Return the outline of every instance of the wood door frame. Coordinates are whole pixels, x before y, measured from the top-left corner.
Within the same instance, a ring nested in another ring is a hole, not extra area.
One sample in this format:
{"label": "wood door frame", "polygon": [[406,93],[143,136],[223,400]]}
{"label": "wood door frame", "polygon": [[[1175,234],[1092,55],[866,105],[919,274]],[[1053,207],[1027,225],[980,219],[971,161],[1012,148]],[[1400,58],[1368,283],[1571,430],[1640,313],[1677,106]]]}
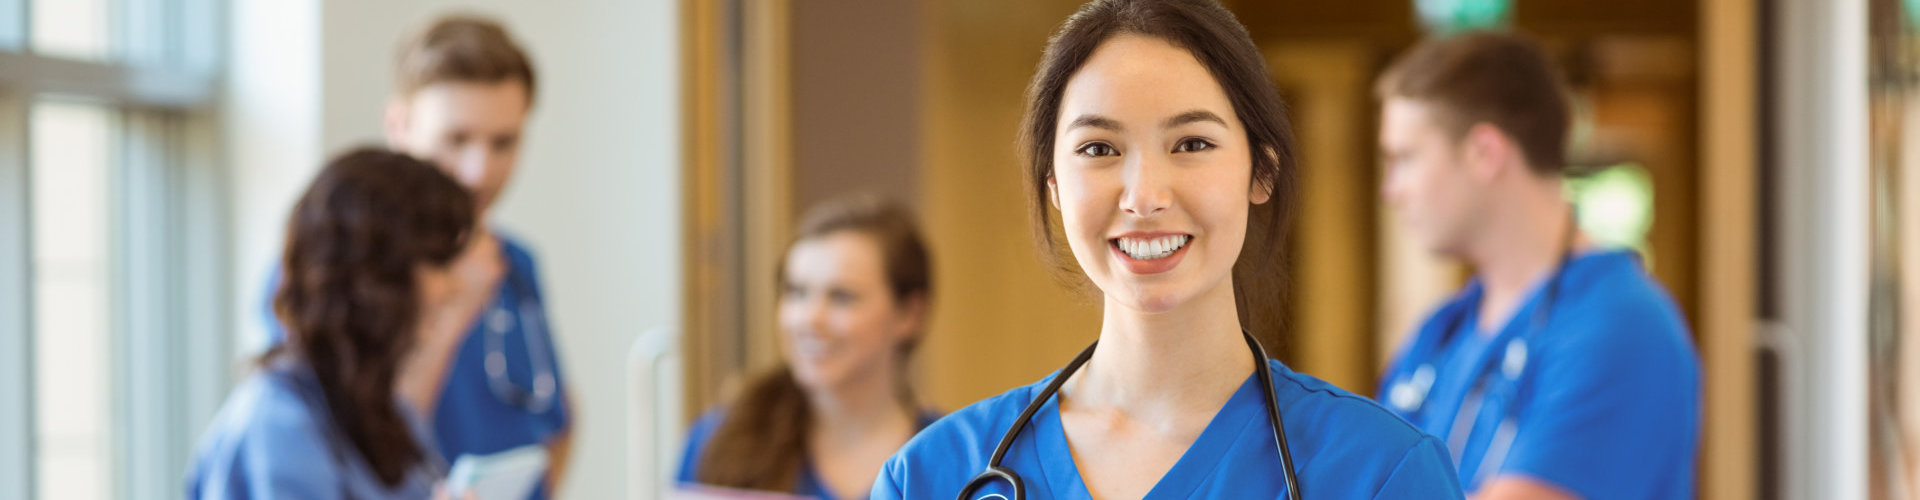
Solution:
{"label": "wood door frame", "polygon": [[773,336],[755,333],[773,331],[776,268],[789,232],[792,163],[789,30],[790,6],[788,0],[742,0],[724,1],[682,0],[682,206],[683,210],[682,335],[686,419],[722,401],[741,374],[777,358]]}
{"label": "wood door frame", "polygon": [[1756,126],[1760,106],[1758,60],[1759,22],[1756,0],[1701,0],[1699,22],[1699,150],[1701,171],[1699,187],[1699,296],[1698,339],[1703,368],[1703,406],[1700,462],[1698,476],[1700,498],[1745,499],[1757,496],[1758,407],[1755,391],[1755,371],[1758,283],[1756,279],[1758,235],[1757,193],[1759,131]]}

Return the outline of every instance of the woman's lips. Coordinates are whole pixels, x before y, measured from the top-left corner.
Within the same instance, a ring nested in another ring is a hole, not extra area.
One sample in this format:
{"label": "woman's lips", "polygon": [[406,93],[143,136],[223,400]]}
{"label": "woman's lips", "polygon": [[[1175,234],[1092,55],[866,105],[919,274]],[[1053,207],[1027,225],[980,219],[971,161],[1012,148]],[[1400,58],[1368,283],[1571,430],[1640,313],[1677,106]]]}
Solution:
{"label": "woman's lips", "polygon": [[1195,238],[1185,233],[1165,232],[1148,233],[1135,231],[1109,240],[1109,251],[1122,262],[1124,267],[1132,274],[1141,275],[1149,275],[1167,272],[1177,267]]}

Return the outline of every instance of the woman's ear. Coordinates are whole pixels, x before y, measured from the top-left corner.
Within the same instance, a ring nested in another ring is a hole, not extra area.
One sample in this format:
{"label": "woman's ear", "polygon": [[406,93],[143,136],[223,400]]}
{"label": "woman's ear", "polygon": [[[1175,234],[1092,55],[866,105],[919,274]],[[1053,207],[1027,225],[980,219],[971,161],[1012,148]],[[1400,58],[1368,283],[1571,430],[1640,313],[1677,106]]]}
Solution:
{"label": "woman's ear", "polygon": [[1272,181],[1255,176],[1250,183],[1249,198],[1250,204],[1257,205],[1264,204],[1271,200],[1273,189]]}
{"label": "woman's ear", "polygon": [[902,332],[899,340],[904,342],[916,336],[923,334],[927,327],[929,305],[928,294],[922,293],[914,293],[903,299],[896,310],[896,321],[897,331]]}
{"label": "woman's ear", "polygon": [[[1252,173],[1249,191],[1249,204],[1260,205],[1270,201],[1274,190],[1274,180],[1272,175],[1264,179],[1257,172],[1257,163],[1249,166]],[[1263,152],[1269,160],[1270,164],[1279,165],[1278,154],[1272,147],[1266,147]]]}
{"label": "woman's ear", "polygon": [[1056,211],[1060,209],[1060,204],[1057,183],[1053,176],[1049,175],[1046,180],[1049,202]]}

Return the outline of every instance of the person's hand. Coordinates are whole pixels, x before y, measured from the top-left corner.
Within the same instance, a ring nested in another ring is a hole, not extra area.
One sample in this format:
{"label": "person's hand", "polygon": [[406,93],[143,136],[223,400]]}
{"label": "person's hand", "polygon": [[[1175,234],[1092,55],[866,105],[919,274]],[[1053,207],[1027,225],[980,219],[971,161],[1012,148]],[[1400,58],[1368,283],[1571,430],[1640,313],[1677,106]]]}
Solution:
{"label": "person's hand", "polygon": [[479,226],[469,238],[465,248],[447,266],[453,281],[453,289],[447,299],[422,312],[429,320],[426,324],[431,331],[422,336],[423,344],[430,346],[444,346],[457,343],[471,327],[491,301],[506,272],[506,267],[499,240],[483,226]]}
{"label": "person's hand", "polygon": [[449,264],[459,286],[459,293],[490,297],[506,271],[505,261],[501,253],[501,243],[483,224],[477,227],[467,240],[466,248]]}
{"label": "person's hand", "polygon": [[445,275],[450,283],[444,297],[435,298],[421,306],[415,347],[402,367],[400,379],[396,381],[396,391],[421,414],[429,416],[433,414],[453,356],[476,321],[486,321],[482,314],[490,304],[506,271],[500,242],[482,227],[473,233],[464,249],[448,264]]}

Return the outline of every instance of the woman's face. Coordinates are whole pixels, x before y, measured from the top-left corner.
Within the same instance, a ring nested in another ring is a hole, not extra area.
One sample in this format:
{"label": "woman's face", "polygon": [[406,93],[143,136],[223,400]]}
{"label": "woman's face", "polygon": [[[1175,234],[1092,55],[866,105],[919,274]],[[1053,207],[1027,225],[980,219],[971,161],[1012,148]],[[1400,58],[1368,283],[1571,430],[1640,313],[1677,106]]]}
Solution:
{"label": "woman's face", "polygon": [[1200,62],[1186,50],[1153,37],[1121,35],[1104,42],[1064,87],[1053,151],[1053,203],[1060,211],[1066,236],[1079,266],[1113,303],[1152,313],[1169,310],[1198,295],[1231,284],[1231,272],[1245,239],[1249,203],[1266,203],[1268,194],[1252,184],[1252,155],[1245,131],[1223,89]]}
{"label": "woman's face", "polygon": [[896,300],[886,277],[881,249],[872,237],[853,231],[838,231],[824,236],[800,240],[787,252],[779,310],[782,351],[798,382],[810,390],[831,390],[848,386],[853,381],[892,376],[900,360],[902,343],[911,339],[920,329],[919,306]]}

